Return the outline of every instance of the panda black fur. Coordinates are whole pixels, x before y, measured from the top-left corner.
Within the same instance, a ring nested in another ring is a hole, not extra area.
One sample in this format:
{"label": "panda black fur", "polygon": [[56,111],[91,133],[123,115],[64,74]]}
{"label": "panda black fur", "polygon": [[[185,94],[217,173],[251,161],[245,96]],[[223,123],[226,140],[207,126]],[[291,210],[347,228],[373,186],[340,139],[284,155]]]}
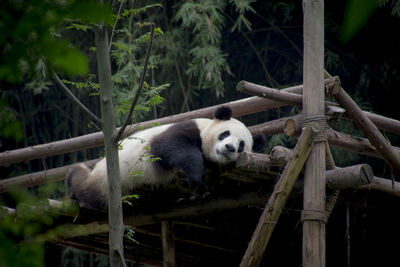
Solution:
{"label": "panda black fur", "polygon": [[[244,124],[232,117],[232,110],[228,107],[222,106],[215,111],[215,119],[196,119],[155,127],[135,133],[121,143],[122,148],[119,152],[122,194],[128,194],[135,188],[144,185],[158,185],[170,183],[174,179],[176,171],[183,171],[191,183],[198,185],[202,183],[205,175],[204,161],[208,160],[219,164],[224,164],[236,161],[241,151],[249,152],[253,149],[257,151],[261,149],[265,142],[264,136],[260,134],[253,138]],[[107,181],[106,160],[102,159],[91,171],[85,164],[80,164],[69,171],[66,181],[68,197],[76,200],[83,206],[90,208],[105,208],[107,201]],[[154,161],[149,158],[160,158]]]}

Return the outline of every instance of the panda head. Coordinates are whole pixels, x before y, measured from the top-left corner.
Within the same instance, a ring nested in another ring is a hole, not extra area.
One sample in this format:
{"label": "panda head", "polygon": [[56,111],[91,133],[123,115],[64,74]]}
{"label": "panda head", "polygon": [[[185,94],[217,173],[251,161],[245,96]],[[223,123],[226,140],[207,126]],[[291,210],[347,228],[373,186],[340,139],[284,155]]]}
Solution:
{"label": "panda head", "polygon": [[236,161],[242,152],[251,152],[253,150],[257,151],[261,150],[265,143],[265,139],[263,135],[259,134],[253,137],[245,125],[232,117],[232,111],[229,107],[221,106],[215,112],[215,119],[205,128],[201,132],[203,155],[204,153],[205,158],[214,162],[224,164]]}

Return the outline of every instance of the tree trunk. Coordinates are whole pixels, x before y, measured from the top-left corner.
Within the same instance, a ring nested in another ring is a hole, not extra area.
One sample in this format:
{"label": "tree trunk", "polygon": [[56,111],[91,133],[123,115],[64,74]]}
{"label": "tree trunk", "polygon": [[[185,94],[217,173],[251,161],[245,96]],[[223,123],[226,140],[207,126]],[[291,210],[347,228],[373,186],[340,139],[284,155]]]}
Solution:
{"label": "tree trunk", "polygon": [[122,210],[120,175],[119,165],[118,146],[116,134],[113,98],[110,58],[108,51],[108,34],[106,26],[99,26],[98,30],[95,31],[96,49],[98,69],[98,75],[100,86],[100,95],[101,109],[106,156],[108,183],[108,203],[109,225],[109,243],[110,267],[123,266],[123,236],[124,230]]}

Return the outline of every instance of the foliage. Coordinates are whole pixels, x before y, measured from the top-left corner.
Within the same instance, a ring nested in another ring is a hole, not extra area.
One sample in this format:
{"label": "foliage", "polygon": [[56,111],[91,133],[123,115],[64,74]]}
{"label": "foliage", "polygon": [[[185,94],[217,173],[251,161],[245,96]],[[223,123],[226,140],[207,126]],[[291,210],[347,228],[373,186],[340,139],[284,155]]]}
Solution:
{"label": "foliage", "polygon": [[21,121],[17,119],[14,109],[13,111],[6,102],[2,99],[0,99],[0,137],[5,138],[12,138],[16,140],[17,141],[21,141],[24,139],[22,127],[23,127]]}
{"label": "foliage", "polygon": [[381,4],[384,5],[386,5],[391,4],[392,8],[392,12],[391,13],[392,15],[400,17],[400,1],[398,0],[381,0]]}
{"label": "foliage", "polygon": [[46,206],[43,201],[53,194],[55,189],[55,184],[49,184],[42,187],[38,194],[33,194],[24,189],[16,188],[11,191],[12,199],[18,204],[17,209],[17,214],[0,213],[0,265],[5,267],[10,266],[14,267],[21,266],[37,266],[35,267],[45,266],[44,261],[44,254],[45,250],[44,245],[45,239],[41,238],[44,236],[50,237],[56,235],[58,231],[62,231],[62,228],[55,231],[52,228],[55,217],[55,215],[45,211]]}
{"label": "foliage", "polygon": [[34,73],[36,63],[43,57],[58,69],[68,74],[83,74],[87,72],[87,59],[78,49],[71,47],[70,42],[59,37],[55,29],[67,18],[82,20],[93,23],[104,20],[110,23],[112,22],[110,10],[90,1],[44,1],[40,0],[24,1],[5,0],[1,2],[0,11],[2,19],[2,23],[0,23],[0,30],[2,33],[0,40],[1,59],[0,64],[0,80],[5,80],[13,82],[20,81],[25,72],[29,72]]}

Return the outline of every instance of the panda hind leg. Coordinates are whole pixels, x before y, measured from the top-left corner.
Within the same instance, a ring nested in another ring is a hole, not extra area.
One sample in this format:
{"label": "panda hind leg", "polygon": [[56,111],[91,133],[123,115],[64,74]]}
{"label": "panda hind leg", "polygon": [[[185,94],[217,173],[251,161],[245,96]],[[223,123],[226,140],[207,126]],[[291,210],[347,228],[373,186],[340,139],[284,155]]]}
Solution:
{"label": "panda hind leg", "polygon": [[200,149],[196,147],[192,147],[190,148],[186,147],[184,153],[179,152],[174,154],[170,159],[169,165],[181,170],[186,174],[188,180],[197,187],[203,183],[205,175],[204,159]]}

